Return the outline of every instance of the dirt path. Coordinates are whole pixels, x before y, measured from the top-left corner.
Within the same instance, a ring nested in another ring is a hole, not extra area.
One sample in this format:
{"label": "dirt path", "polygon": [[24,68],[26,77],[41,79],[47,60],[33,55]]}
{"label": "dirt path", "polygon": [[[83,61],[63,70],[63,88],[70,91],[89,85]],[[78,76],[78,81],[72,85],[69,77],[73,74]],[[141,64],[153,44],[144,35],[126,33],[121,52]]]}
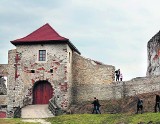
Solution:
{"label": "dirt path", "polygon": [[39,124],[51,124],[51,123],[46,121],[43,119],[24,119],[21,121],[28,122],[36,122],[34,123],[39,122],[41,123]]}

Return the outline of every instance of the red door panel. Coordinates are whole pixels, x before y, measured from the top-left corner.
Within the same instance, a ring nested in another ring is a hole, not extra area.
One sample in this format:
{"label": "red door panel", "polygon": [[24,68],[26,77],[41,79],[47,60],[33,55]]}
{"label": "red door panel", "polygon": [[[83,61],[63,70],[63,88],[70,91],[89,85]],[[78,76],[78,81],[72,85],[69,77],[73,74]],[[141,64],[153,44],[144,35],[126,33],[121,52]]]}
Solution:
{"label": "red door panel", "polygon": [[6,112],[0,112],[0,118],[6,118]]}
{"label": "red door panel", "polygon": [[49,99],[51,99],[53,95],[53,91],[52,87],[50,83],[46,81],[39,81],[41,82],[37,82],[34,87],[33,92],[33,104],[48,104],[49,103]]}

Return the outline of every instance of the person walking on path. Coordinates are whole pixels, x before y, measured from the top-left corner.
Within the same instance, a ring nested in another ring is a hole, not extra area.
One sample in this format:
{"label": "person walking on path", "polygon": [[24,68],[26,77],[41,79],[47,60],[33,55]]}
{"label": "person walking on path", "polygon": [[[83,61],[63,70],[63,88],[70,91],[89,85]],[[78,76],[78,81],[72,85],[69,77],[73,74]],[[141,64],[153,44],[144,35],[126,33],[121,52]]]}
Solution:
{"label": "person walking on path", "polygon": [[120,81],[124,80],[123,79],[123,76],[121,72],[120,74]]}
{"label": "person walking on path", "polygon": [[97,115],[98,113],[101,114],[99,107],[102,105],[99,104],[99,100],[95,97],[94,96],[94,101],[92,102],[93,106],[93,109],[92,114],[96,113]]}
{"label": "person walking on path", "polygon": [[139,98],[137,100],[137,110],[136,114],[138,114],[139,110],[141,110],[141,115],[143,112],[143,100]]}
{"label": "person walking on path", "polygon": [[116,77],[116,81],[119,81],[120,73],[120,69],[119,69],[115,71]]}
{"label": "person walking on path", "polygon": [[155,108],[155,112],[157,112],[157,106],[158,108],[159,113],[160,111],[160,97],[157,93],[156,95],[155,104],[154,110]]}

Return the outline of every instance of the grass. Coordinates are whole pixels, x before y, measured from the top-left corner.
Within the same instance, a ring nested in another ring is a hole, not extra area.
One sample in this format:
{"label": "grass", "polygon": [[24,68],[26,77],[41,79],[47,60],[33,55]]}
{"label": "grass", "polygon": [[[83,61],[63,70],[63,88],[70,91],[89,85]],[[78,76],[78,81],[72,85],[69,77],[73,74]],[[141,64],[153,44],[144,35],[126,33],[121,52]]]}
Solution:
{"label": "grass", "polygon": [[160,113],[146,113],[142,114],[100,114],[96,115],[88,114],[81,114],[65,115],[59,116],[52,118],[47,119],[47,121],[49,121],[53,124],[137,124],[141,122],[142,123],[143,121],[143,124],[148,124],[149,122],[153,124],[160,124]]}
{"label": "grass", "polygon": [[[146,113],[142,114],[78,114],[64,115],[58,116],[51,118],[46,119],[46,121],[51,122],[51,124],[148,124],[150,121],[150,124],[160,124],[160,113]],[[39,124],[37,123],[22,122],[22,119],[0,119],[0,124]]]}
{"label": "grass", "polygon": [[14,119],[0,119],[0,124],[38,124],[40,123],[36,123],[26,122],[22,122],[22,119],[16,119],[18,118]]}

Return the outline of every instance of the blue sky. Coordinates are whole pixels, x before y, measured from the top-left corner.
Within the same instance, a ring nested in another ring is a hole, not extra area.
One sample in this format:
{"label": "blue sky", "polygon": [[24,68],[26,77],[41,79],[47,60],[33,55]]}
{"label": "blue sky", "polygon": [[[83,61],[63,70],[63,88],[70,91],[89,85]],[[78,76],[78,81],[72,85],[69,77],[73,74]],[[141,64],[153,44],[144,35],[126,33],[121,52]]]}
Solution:
{"label": "blue sky", "polygon": [[159,15],[160,7],[160,0],[92,0],[42,0],[0,0],[0,57],[0,63],[3,64],[7,63],[8,59],[8,50],[16,48],[9,42],[12,40],[23,37],[45,24],[48,23],[62,36],[69,38],[72,43],[77,47],[84,57],[89,58],[111,65],[115,66],[116,69],[120,68],[123,74],[124,80],[129,80],[136,77],[142,77],[146,75],[147,65],[147,42],[159,31],[160,27],[160,13]]}

